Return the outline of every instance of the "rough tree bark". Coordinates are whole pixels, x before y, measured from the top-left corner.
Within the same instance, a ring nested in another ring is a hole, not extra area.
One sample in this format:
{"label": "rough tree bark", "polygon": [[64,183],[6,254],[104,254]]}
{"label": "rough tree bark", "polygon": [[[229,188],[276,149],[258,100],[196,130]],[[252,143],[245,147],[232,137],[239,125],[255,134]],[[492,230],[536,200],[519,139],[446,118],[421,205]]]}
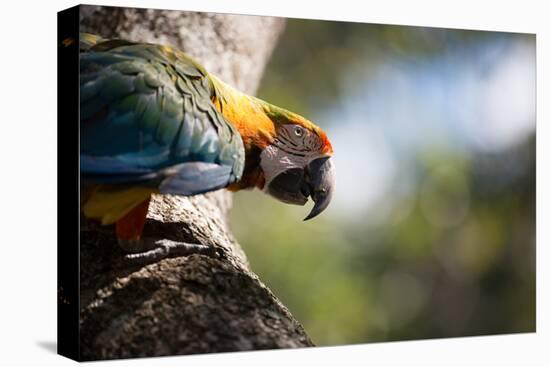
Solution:
{"label": "rough tree bark", "polygon": [[[226,215],[231,205],[230,193],[223,191],[188,198],[171,196],[154,196],[150,206],[144,235],[154,235],[181,241],[196,242],[217,246],[222,256],[193,255],[174,259],[168,259],[140,268],[122,269],[112,265],[122,254],[117,245],[112,228],[104,229],[81,217],[81,321],[81,357],[85,360],[218,352],[313,346],[311,341],[302,327],[250,269],[246,256],[228,228]],[[282,19],[276,18],[155,10],[81,6],[81,30],[107,37],[118,37],[132,40],[171,44],[191,54],[209,70],[227,82],[250,94],[254,93],[284,23]]]}

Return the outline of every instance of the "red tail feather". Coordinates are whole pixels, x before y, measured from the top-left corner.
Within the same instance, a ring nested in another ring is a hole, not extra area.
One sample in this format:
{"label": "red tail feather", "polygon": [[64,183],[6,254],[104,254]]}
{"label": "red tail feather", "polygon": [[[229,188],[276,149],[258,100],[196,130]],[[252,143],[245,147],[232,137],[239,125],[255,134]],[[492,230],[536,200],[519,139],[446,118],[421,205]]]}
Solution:
{"label": "red tail feather", "polygon": [[146,200],[134,208],[127,214],[116,222],[116,233],[118,238],[124,240],[139,240],[141,236],[143,230],[150,201],[150,199]]}

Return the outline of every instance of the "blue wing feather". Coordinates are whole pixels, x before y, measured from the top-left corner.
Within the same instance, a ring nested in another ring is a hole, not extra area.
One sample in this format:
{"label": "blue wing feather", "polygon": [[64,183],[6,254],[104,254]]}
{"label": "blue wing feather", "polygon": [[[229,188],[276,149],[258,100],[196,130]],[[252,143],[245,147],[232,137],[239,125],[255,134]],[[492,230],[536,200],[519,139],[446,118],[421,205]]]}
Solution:
{"label": "blue wing feather", "polygon": [[[209,89],[208,77],[201,68],[178,51],[168,51],[155,45],[124,43],[120,47],[94,46],[81,53],[81,172],[84,180],[101,183],[110,182],[134,182],[149,180],[160,182],[162,192],[189,195],[224,187],[240,178],[244,165],[244,148],[239,135],[217,110],[210,99],[213,91]],[[228,152],[232,152],[231,156],[236,158],[228,159]]]}
{"label": "blue wing feather", "polygon": [[163,180],[159,187],[160,193],[164,194],[187,195],[193,195],[207,192],[225,187],[231,182],[232,167],[212,163],[196,162],[189,162],[174,167],[175,173]]}

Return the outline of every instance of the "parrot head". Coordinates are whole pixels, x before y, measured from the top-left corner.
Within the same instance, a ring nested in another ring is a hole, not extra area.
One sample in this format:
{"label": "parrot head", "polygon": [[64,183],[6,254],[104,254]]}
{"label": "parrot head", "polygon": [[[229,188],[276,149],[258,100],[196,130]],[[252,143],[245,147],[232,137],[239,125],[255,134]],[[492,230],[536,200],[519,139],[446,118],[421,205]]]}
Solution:
{"label": "parrot head", "polygon": [[310,196],[315,204],[305,220],[310,219],[318,215],[328,207],[334,191],[335,181],[335,174],[332,159],[333,149],[324,131],[311,122],[300,116],[272,105],[264,104],[264,111],[275,124],[275,133],[260,154],[260,164],[265,181],[263,191],[281,201],[289,204],[304,205]]}
{"label": "parrot head", "polygon": [[231,190],[235,190],[257,187],[277,199],[287,204],[304,205],[310,197],[315,203],[305,220],[315,217],[327,208],[333,196],[335,181],[334,167],[332,160],[333,149],[324,131],[306,118],[257,98],[241,93],[212,75],[210,77],[214,84],[216,95],[215,102],[217,107],[239,132],[245,148],[246,160],[243,176],[239,182],[231,186]]}

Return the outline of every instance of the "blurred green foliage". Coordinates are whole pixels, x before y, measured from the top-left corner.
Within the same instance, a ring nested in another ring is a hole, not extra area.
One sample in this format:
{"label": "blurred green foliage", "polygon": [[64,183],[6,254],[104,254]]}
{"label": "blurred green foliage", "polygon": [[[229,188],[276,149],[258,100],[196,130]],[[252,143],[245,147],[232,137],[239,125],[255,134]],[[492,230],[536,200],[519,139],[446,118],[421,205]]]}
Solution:
{"label": "blurred green foliage", "polygon": [[[303,222],[307,209],[283,204],[257,191],[236,193],[231,220],[236,236],[245,249],[253,269],[304,326],[316,344],[322,345],[535,331],[535,141],[534,136],[520,145],[495,153],[459,153],[440,147],[428,147],[412,160],[417,179],[410,193],[402,196],[383,221],[346,220],[335,215],[323,215],[311,221]],[[307,116],[330,105],[337,105],[346,94],[341,79],[353,79],[354,73],[369,74],[386,54],[401,55],[415,63],[436,56],[446,48],[458,44],[466,47],[494,34],[487,32],[453,31],[378,25],[314,21],[289,20],[288,27],[274,54],[259,92],[260,97]]]}
{"label": "blurred green foliage", "polygon": [[353,76],[368,74],[376,64],[389,55],[408,57],[410,62],[419,62],[438,55],[446,49],[472,41],[479,41],[489,37],[494,37],[494,33],[464,30],[455,30],[451,32],[443,29],[394,26],[388,25],[328,21],[288,19],[286,30],[281,37],[266,70],[258,95],[266,100],[273,101],[297,113],[310,116],[319,106],[336,105],[344,98],[347,92],[341,83],[342,79],[362,81]]}

